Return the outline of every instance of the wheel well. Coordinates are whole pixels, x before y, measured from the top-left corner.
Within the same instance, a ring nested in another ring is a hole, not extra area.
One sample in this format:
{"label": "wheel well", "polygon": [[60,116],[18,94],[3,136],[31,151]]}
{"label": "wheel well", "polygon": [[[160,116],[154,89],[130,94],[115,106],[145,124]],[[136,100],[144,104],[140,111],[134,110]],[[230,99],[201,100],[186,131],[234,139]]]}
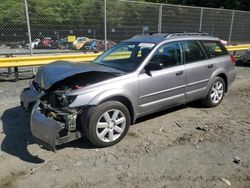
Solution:
{"label": "wheel well", "polygon": [[223,79],[225,83],[225,88],[226,86],[225,91],[226,93],[228,89],[228,83],[227,76],[223,73],[220,74],[216,76],[219,77]]}
{"label": "wheel well", "polygon": [[112,97],[107,99],[103,101],[102,100],[102,104],[104,102],[113,100],[114,101],[118,101],[125,105],[129,111],[131,118],[130,117],[131,121],[130,123],[133,124],[134,114],[134,110],[131,102],[130,101],[130,100],[123,96],[114,96],[116,97]]}

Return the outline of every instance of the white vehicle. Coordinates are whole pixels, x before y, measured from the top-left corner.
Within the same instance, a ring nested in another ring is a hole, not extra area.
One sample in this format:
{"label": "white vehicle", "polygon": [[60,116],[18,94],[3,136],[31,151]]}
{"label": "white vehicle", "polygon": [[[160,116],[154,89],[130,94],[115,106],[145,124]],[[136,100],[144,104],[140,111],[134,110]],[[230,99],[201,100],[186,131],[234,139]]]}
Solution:
{"label": "white vehicle", "polygon": [[[32,41],[31,44],[32,49],[33,49],[38,46],[38,45],[41,40],[40,39],[36,39]],[[30,44],[29,43],[25,45],[25,47],[30,49]]]}

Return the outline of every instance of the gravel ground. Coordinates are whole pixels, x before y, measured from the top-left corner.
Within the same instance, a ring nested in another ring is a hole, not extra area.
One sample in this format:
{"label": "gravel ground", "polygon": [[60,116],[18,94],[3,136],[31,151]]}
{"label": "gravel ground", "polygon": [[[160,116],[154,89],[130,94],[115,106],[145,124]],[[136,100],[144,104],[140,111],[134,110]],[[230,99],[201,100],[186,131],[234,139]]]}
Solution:
{"label": "gravel ground", "polygon": [[1,146],[0,153],[0,187],[24,187],[28,188],[47,187],[130,187],[198,187],[210,188],[215,187],[250,187],[250,66],[237,66],[238,73],[237,78],[229,90],[220,106],[213,108],[204,108],[196,103],[192,103],[167,110],[139,119],[135,125],[131,126],[128,135],[118,144],[108,148],[96,149],[84,138],[67,144],[60,147],[57,154],[40,148],[32,139],[29,126],[29,113],[25,112],[19,105],[19,95],[22,89],[28,86],[29,76],[21,76],[22,80],[15,82],[1,73],[0,80],[0,142]]}

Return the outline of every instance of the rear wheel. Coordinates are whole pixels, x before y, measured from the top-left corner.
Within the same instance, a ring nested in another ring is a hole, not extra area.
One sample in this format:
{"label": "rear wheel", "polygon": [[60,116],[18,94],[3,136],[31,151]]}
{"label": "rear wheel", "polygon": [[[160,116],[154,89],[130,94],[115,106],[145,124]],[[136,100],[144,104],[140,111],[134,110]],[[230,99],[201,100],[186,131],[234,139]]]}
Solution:
{"label": "rear wheel", "polygon": [[221,102],[224,96],[225,92],[225,83],[223,79],[219,77],[216,77],[214,82],[210,88],[208,93],[206,97],[207,98],[202,99],[202,103],[206,106],[209,107],[213,107],[218,106]]}
{"label": "rear wheel", "polygon": [[125,135],[126,135],[130,125],[130,114],[128,110],[125,105],[117,101],[108,101],[104,103],[103,103],[92,109],[90,114],[89,119],[87,126],[86,130],[85,128],[86,135],[88,138],[95,146],[100,147],[105,147],[113,145],[117,143],[122,140]]}

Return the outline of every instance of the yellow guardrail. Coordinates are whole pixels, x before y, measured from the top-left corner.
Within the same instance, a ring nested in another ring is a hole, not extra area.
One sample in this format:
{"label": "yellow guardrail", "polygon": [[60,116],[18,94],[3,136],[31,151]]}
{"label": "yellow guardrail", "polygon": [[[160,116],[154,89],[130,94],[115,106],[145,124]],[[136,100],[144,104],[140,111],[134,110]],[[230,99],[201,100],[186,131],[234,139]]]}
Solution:
{"label": "yellow guardrail", "polygon": [[224,46],[228,49],[227,50],[231,52],[232,51],[241,51],[250,49],[250,44],[246,44],[242,45],[230,45]]}
{"label": "yellow guardrail", "polygon": [[[12,57],[0,58],[0,68],[14,67],[31,66],[35,66],[47,64],[54,61],[60,60],[73,61],[86,62],[94,60],[95,58],[101,54],[101,53],[94,53],[92,54],[81,54],[67,55],[41,56],[37,56],[17,57]],[[244,45],[232,45],[226,46],[227,50],[232,52],[233,51],[240,51],[250,49],[250,44],[246,44]]]}
{"label": "yellow guardrail", "polygon": [[35,66],[47,64],[54,61],[60,60],[73,61],[86,62],[94,60],[97,56],[101,54],[102,53],[94,53],[92,54],[81,54],[67,55],[63,55],[45,56],[38,56],[12,57],[0,58],[0,68],[14,67],[31,66]]}

